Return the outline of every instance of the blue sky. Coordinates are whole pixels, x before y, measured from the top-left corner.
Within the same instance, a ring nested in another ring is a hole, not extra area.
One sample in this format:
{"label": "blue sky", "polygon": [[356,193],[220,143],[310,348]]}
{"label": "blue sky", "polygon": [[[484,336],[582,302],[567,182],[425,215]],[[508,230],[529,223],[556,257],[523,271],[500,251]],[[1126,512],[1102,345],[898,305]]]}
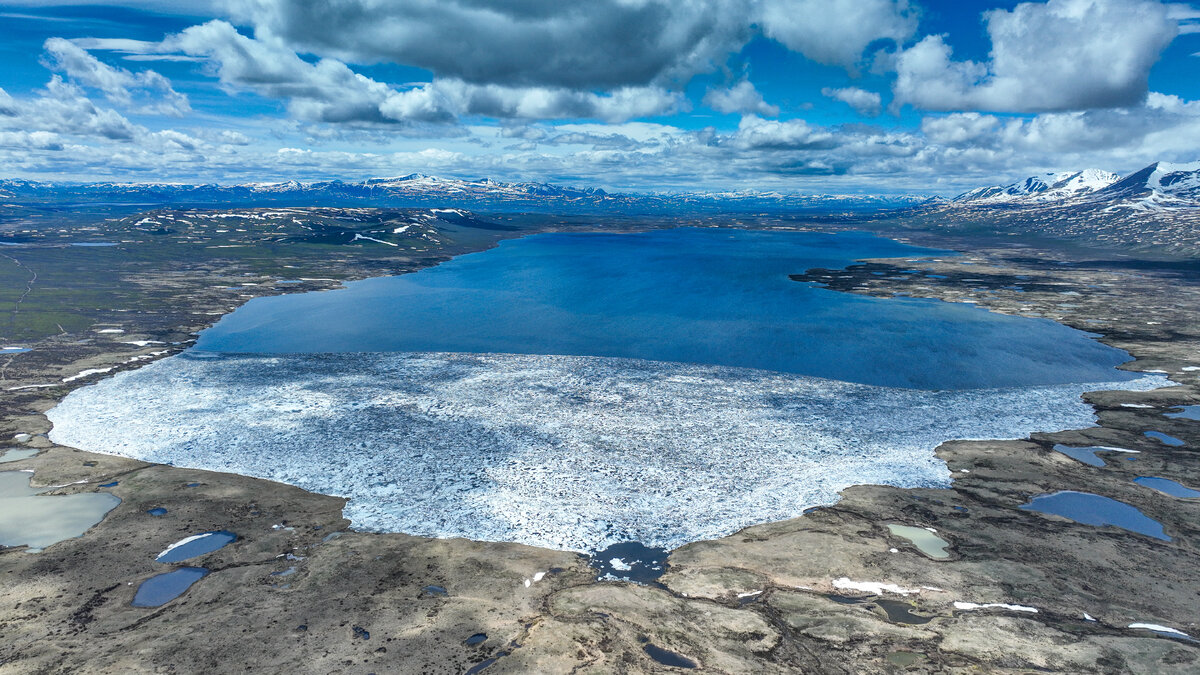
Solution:
{"label": "blue sky", "polygon": [[55,180],[230,182],[364,178],[420,172],[452,177],[544,181],[638,191],[771,190],[786,192],[947,193],[1045,171],[1099,168],[1124,173],[1153,162],[1200,160],[1200,4],[1151,0],[1049,0],[1045,2],[916,0],[502,0],[229,0],[135,0],[123,3],[85,2],[67,6],[20,0],[0,4],[0,176]]}

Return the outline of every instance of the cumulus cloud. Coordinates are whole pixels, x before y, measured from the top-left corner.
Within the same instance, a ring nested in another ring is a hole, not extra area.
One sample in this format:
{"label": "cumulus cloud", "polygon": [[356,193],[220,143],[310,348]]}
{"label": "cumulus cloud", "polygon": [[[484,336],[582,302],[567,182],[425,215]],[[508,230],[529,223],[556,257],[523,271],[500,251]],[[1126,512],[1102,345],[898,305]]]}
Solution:
{"label": "cumulus cloud", "polygon": [[428,69],[438,76],[474,84],[602,90],[663,84],[708,69],[744,44],[750,36],[747,4],[741,0],[595,0],[579,3],[543,0],[500,3],[471,0],[343,0],[333,3],[316,0],[252,0],[229,4],[232,17],[255,27],[256,36],[275,36],[302,51],[354,63],[397,62]]}
{"label": "cumulus cloud", "polygon": [[65,82],[59,75],[54,75],[44,88],[33,98],[17,99],[0,90],[0,123],[7,127],[27,131],[41,131],[59,134],[101,138],[110,140],[129,141],[139,133],[139,128],[115,110],[97,107],[78,86]]}
{"label": "cumulus cloud", "polygon": [[87,43],[99,48],[112,48],[136,55],[181,55],[202,60],[223,87],[232,93],[247,91],[286,102],[289,113],[296,119],[312,122],[337,123],[414,124],[453,123],[462,115],[523,119],[591,118],[619,122],[635,117],[667,113],[682,106],[683,95],[657,86],[625,86],[602,92],[582,91],[562,87],[477,84],[454,78],[436,78],[433,82],[397,87],[364,76],[336,58],[329,57],[309,62],[273,34],[246,36],[225,20],[213,20],[169,36],[159,43],[132,41]]}
{"label": "cumulus cloud", "polygon": [[1046,3],[1022,3],[1010,11],[994,10],[983,14],[993,49],[987,62],[955,61],[943,36],[928,36],[896,57],[895,101],[928,110],[970,110],[1004,112],[1047,112],[1137,105],[1147,94],[1149,70],[1179,30],[1163,4],[1150,0],[1050,0]]}
{"label": "cumulus cloud", "polygon": [[742,79],[732,87],[725,89],[713,89],[708,91],[703,100],[703,104],[719,112],[726,113],[755,114],[770,116],[775,116],[779,114],[779,108],[765,102],[761,94],[748,79]]}
{"label": "cumulus cloud", "polygon": [[72,42],[61,38],[49,38],[44,44],[48,67],[66,74],[70,80],[83,86],[101,90],[111,102],[126,107],[133,107],[135,92],[142,101],[138,112],[181,116],[190,110],[187,97],[175,91],[167,78],[152,70],[148,70],[135,73],[128,70],[107,65]]}
{"label": "cumulus cloud", "polygon": [[909,6],[907,0],[763,0],[759,17],[764,34],[815,61],[826,64],[837,65],[853,69],[872,43],[883,40],[899,44],[911,37],[917,30],[917,14]]}
{"label": "cumulus cloud", "polygon": [[838,139],[827,129],[812,125],[801,119],[783,121],[765,120],[755,116],[743,117],[736,132],[726,142],[740,149],[773,150],[805,150],[830,149],[838,145]]}
{"label": "cumulus cloud", "polygon": [[841,88],[830,88],[826,87],[821,90],[823,96],[846,103],[862,115],[869,116],[878,116],[882,110],[882,103],[880,94],[855,87]]}

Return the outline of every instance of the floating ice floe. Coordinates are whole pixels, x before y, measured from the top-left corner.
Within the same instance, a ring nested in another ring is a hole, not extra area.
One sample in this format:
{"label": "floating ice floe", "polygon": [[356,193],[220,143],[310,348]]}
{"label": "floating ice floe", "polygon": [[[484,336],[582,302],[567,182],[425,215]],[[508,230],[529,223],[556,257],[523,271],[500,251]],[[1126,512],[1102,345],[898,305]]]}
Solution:
{"label": "floating ice floe", "polygon": [[615,570],[620,571],[628,571],[632,570],[632,566],[624,562],[624,560],[620,558],[612,558],[609,562],[610,566]]}
{"label": "floating ice floe", "polygon": [[759,370],[595,357],[424,353],[373,354],[223,355],[199,352],[165,359],[78,390],[49,412],[55,443],[147,461],[254,476],[350,498],[345,513],[357,529],[518,543],[588,553],[629,541],[670,550],[688,542],[725,536],[750,525],[799,517],[806,508],[835,503],[844,488],[861,483],[923,488],[949,486],[950,472],[933,451],[941,442],[962,438],[1024,438],[1030,434],[1093,426],[1097,418],[1079,394],[1096,389],[1149,390],[1167,383],[1160,375],[1130,381],[1001,389],[937,390],[896,389]]}
{"label": "floating ice floe", "polygon": [[986,603],[982,604],[969,602],[955,601],[953,605],[955,609],[967,611],[982,609],[1000,609],[1031,613],[1038,613],[1039,610],[1033,607],[1013,604],[1001,603]]}

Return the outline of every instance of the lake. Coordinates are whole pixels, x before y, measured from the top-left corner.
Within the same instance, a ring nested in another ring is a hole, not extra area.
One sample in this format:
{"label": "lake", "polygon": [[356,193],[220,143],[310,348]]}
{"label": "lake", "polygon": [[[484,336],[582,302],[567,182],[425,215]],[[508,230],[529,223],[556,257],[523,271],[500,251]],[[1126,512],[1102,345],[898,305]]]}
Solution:
{"label": "lake", "polygon": [[861,258],[949,254],[945,251],[920,249],[864,233],[837,234],[682,228],[633,234],[552,233],[501,242],[496,249],[464,256],[413,274],[354,282],[342,290],[253,299],[202,334],[195,349],[233,353],[442,352],[604,356],[765,369],[868,384],[929,389],[956,389],[1127,380],[1138,376],[1113,369],[1131,357],[1095,341],[1086,334],[1046,320],[998,315],[969,305],[917,299],[879,299],[840,293],[793,281],[788,276],[816,267],[842,268]]}
{"label": "lake", "polygon": [[840,268],[867,257],[949,255],[867,235],[682,229],[638,234],[544,234],[516,240],[409,275],[356,282],[341,290],[252,300],[203,333],[196,348],[77,390],[49,413],[55,443],[151,461],[256,476],[350,498],[345,513],[358,529],[505,541],[593,553],[628,541],[663,549],[730,534],[745,526],[799,516],[808,507],[837,502],[839,491],[851,485],[947,486],[951,475],[933,449],[955,438],[1024,438],[1029,434],[1093,426],[1096,418],[1080,394],[1095,389],[1146,390],[1165,385],[1166,377],[1117,371],[1129,355],[1048,320],[1003,316],[970,306],[913,299],[880,299],[839,293],[788,279],[813,267]]}

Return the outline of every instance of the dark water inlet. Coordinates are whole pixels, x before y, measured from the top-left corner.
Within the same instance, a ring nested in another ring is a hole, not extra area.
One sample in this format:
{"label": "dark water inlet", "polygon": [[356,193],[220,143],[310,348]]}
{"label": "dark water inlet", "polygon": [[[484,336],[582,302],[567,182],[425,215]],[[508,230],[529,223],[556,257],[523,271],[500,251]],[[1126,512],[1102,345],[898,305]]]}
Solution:
{"label": "dark water inlet", "polygon": [[1166,417],[1176,419],[1184,419],[1200,421],[1200,405],[1191,405],[1187,406],[1177,406],[1178,411],[1174,410],[1165,414]]}
{"label": "dark water inlet", "polygon": [[658,585],[658,579],[668,570],[666,560],[670,552],[663,548],[645,546],[639,542],[630,541],[616,543],[590,556],[590,565],[597,570],[599,578],[611,577],[648,585]]}

